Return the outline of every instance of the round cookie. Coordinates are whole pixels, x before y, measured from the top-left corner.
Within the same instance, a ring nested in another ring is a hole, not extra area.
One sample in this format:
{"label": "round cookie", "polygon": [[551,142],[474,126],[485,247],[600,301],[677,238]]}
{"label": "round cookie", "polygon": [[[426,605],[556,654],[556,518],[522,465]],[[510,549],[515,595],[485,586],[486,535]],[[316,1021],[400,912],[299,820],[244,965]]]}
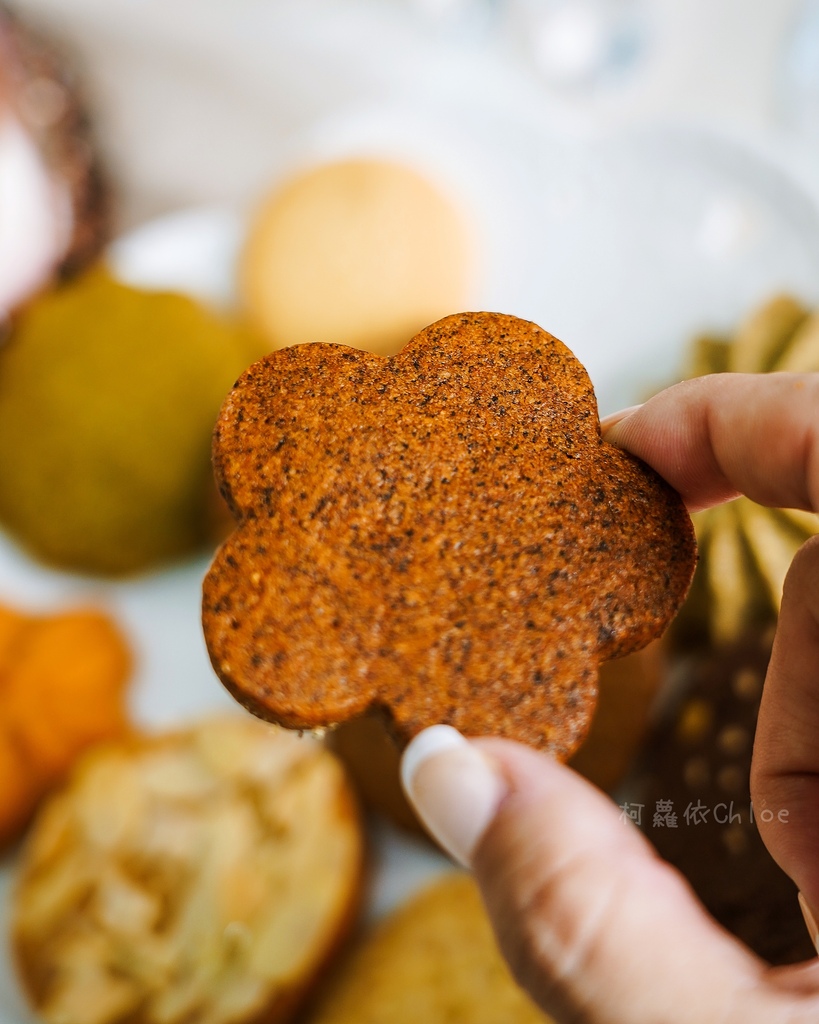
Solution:
{"label": "round cookie", "polygon": [[605,662],[600,666],[598,699],[587,737],[569,762],[571,767],[606,792],[612,793],[627,776],[648,732],[653,708],[668,671],[666,642],[664,637],[627,656]]}
{"label": "round cookie", "polygon": [[517,1024],[546,1024],[550,1020],[539,1010],[513,980],[498,950],[476,886],[469,876],[453,873],[416,896],[379,926],[346,961],[328,987],[314,1013],[308,1017],[309,1024],[450,1024],[463,1021],[472,1024],[496,1024],[513,1021]]}
{"label": "round cookie", "polygon": [[206,544],[213,517],[210,435],[222,400],[241,370],[259,353],[258,344],[237,327],[181,295],[143,291],[120,284],[98,267],[76,280],[36,299],[15,322],[13,333],[0,352],[0,521],[33,555],[53,565],[82,572],[115,575],[135,572],[188,554]]}
{"label": "round cookie", "polygon": [[29,25],[4,3],[0,5],[0,209],[0,316],[10,312],[39,288],[73,274],[93,262],[110,235],[110,195],[76,70],[57,46]]}
{"label": "round cookie", "polygon": [[471,271],[471,244],[460,213],[437,187],[409,167],[376,159],[352,159],[318,166],[284,183],[264,201],[253,222],[241,262],[240,287],[250,319],[274,347],[317,341],[345,344],[386,354],[396,351],[423,326],[467,302]]}
{"label": "round cookie", "polygon": [[74,610],[46,616],[29,616],[0,604],[0,848],[17,839],[44,796],[64,780],[80,753],[99,742],[124,737],[130,730],[126,701],[132,658],[125,640],[113,621],[101,612],[88,609]]}
{"label": "round cookie", "polygon": [[208,721],[188,731],[99,750],[82,762],[66,790],[48,802],[24,848],[12,909],[13,944],[27,992],[40,1017],[49,1024],[253,1024],[288,1020],[352,924],[361,891],[364,842],[356,807],[340,764],[319,744],[239,716]]}
{"label": "round cookie", "polygon": [[426,833],[404,794],[400,779],[400,750],[388,731],[385,721],[381,716],[368,715],[345,722],[328,731],[325,738],[328,746],[343,762],[364,806],[386,817],[405,830]]}

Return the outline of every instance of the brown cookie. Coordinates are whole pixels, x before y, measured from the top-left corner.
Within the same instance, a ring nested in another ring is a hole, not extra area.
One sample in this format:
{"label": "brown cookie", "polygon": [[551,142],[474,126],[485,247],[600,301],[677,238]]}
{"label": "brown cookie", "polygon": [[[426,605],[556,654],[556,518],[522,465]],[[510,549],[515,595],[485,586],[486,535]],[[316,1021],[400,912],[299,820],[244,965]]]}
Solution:
{"label": "brown cookie", "polygon": [[326,734],[327,745],[343,763],[364,807],[386,817],[402,828],[411,832],[426,835],[426,831],[406,798],[400,779],[400,751],[387,729],[383,717],[379,715],[367,715],[341,723]]}
{"label": "brown cookie", "polygon": [[626,657],[609,661],[601,665],[598,683],[599,695],[593,718],[585,740],[570,761],[571,767],[606,792],[613,793],[629,772],[650,728],[652,709],[668,672],[666,642],[663,638]]}
{"label": "brown cookie", "polygon": [[[598,680],[598,699],[589,730],[582,744],[570,761],[570,766],[605,791],[612,793],[625,777],[644,741],[650,725],[651,709],[667,673],[666,639],[661,639],[628,656],[602,663]],[[391,737],[382,716],[368,715],[341,723],[327,733],[326,741],[330,748],[343,762],[364,806],[386,817],[404,829],[427,834],[404,794],[400,779],[400,750]]]}
{"label": "brown cookie", "polygon": [[111,233],[112,209],[110,186],[103,168],[82,86],[71,59],[66,59],[62,49],[38,30],[34,30],[4,2],[0,2],[0,102],[5,103],[35,147],[63,209],[60,221],[59,238],[54,239],[53,277],[66,279],[98,258]]}
{"label": "brown cookie", "polygon": [[306,345],[271,353],[244,373],[226,401],[214,432],[214,462],[221,489],[240,525],[219,551],[204,584],[203,621],[210,657],[219,676],[241,703],[260,716],[293,728],[325,727],[377,708],[404,742],[430,723],[446,722],[468,734],[502,734],[568,757],[585,733],[595,700],[598,663],[640,648],[663,631],[685,595],[696,560],[692,526],[679,496],[646,465],[601,440],[594,391],[583,367],[562,343],[532,323],[501,314],[467,313],[444,318],[421,332],[396,356],[385,358],[340,346]]}
{"label": "brown cookie", "polygon": [[[741,641],[695,656],[682,666],[674,693],[647,744],[639,780],[635,789],[643,829],[660,854],[684,874],[711,915],[766,960],[777,964],[799,961],[815,955],[797,903],[797,888],[768,853],[758,830],[758,813],[751,806],[749,782],[754,733],[770,650],[770,633],[745,636]],[[767,809],[760,813],[778,814],[788,808]]]}

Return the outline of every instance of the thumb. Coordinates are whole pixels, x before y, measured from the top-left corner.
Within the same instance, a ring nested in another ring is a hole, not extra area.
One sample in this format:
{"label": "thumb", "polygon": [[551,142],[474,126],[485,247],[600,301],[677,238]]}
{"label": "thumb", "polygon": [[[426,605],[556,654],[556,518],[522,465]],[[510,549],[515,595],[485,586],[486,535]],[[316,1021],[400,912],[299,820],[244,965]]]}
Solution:
{"label": "thumb", "polygon": [[566,767],[526,747],[500,739],[468,741],[450,727],[436,726],[420,734],[407,748],[402,767],[405,790],[430,830],[458,860],[474,869],[502,950],[519,982],[542,1008],[562,1021],[594,1021],[600,1024],[645,1024],[662,1020],[679,1024],[735,1021],[775,1023],[796,1019],[791,1015],[815,998],[786,991],[771,981],[766,966],[714,923],[695,900],[683,878],[656,856],[648,842],[605,796]]}

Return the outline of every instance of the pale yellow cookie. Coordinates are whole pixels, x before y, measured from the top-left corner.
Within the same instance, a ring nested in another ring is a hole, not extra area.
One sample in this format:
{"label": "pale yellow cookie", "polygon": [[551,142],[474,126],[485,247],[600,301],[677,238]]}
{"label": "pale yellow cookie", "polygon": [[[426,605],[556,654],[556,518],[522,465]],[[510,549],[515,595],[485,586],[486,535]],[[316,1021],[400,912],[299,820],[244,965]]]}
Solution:
{"label": "pale yellow cookie", "polygon": [[370,159],[353,159],[327,164],[308,170],[275,189],[262,204],[251,227],[241,262],[240,289],[249,315],[274,348],[315,341],[345,344],[383,354],[394,353],[421,328],[448,313],[468,306],[471,274],[471,242],[461,211],[432,183],[412,169],[396,163]]}
{"label": "pale yellow cookie", "polygon": [[83,763],[67,789],[48,804],[25,846],[13,908],[13,941],[25,986],[40,1017],[49,1024],[267,1024],[288,1020],[352,921],[361,889],[363,850],[361,826],[340,764],[317,742],[239,716],[209,721],[189,731],[100,750]]}
{"label": "pale yellow cookie", "polygon": [[310,1024],[504,1024],[546,1024],[548,1019],[516,984],[498,950],[476,886],[469,876],[452,873],[410,901],[376,929],[343,965],[310,1020]]}

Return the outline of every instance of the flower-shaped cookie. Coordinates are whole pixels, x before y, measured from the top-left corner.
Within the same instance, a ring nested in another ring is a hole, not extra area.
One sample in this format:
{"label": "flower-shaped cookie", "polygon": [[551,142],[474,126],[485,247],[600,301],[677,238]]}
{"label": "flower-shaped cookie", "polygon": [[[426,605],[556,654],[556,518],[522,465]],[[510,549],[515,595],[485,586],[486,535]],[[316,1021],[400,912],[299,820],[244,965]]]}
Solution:
{"label": "flower-shaped cookie", "polygon": [[447,722],[469,735],[502,734],[568,756],[583,737],[594,706],[599,662],[637,649],[662,632],[686,594],[696,559],[692,526],[679,496],[642,463],[601,440],[594,394],[585,370],[564,345],[534,324],[507,315],[477,313],[449,316],[421,332],[398,354],[388,359],[340,346],[313,344],[278,351],[257,362],[241,377],[223,407],[213,439],[216,475],[239,524],[218,553],[204,583],[203,623],[211,659],[218,675],[241,704],[262,717],[293,728],[320,728],[379,708],[403,742],[430,723]]}

